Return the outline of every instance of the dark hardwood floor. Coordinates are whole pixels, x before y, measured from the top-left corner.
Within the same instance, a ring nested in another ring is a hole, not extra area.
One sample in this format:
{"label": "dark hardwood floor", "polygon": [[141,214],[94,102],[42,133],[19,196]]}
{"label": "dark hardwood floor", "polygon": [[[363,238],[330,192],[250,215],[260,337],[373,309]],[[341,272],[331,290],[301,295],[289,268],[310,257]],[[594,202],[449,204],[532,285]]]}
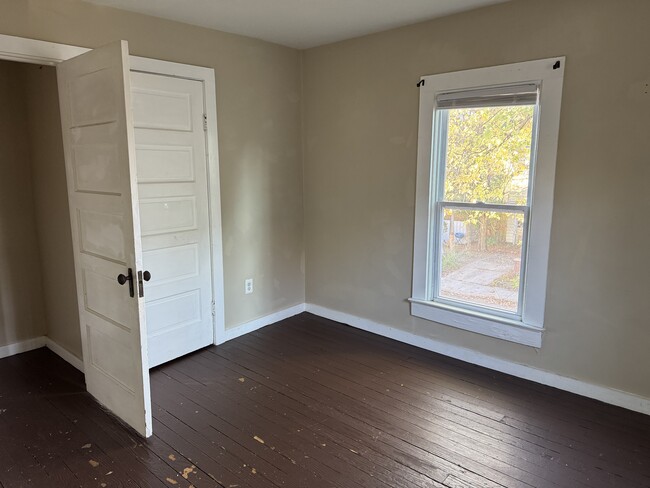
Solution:
{"label": "dark hardwood floor", "polygon": [[437,487],[460,488],[491,487],[650,487],[650,417],[449,359],[304,313],[218,347],[210,347],[151,371],[155,436],[145,441],[105,412],[84,391],[83,376],[48,350],[43,349],[0,360],[0,487],[161,487],[275,488],[279,487],[402,488]]}

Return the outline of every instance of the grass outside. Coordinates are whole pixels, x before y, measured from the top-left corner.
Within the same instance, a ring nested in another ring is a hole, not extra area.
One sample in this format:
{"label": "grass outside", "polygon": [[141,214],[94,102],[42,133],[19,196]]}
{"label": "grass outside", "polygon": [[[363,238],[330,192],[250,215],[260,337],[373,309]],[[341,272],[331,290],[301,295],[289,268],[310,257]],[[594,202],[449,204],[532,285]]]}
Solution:
{"label": "grass outside", "polygon": [[510,272],[505,274],[494,280],[490,285],[491,286],[502,288],[514,291],[518,291],[519,287],[520,277],[519,272],[515,271]]}
{"label": "grass outside", "polygon": [[475,257],[477,253],[465,249],[459,250],[453,250],[445,249],[442,255],[442,275],[443,277],[459,269],[464,265],[472,261]]}

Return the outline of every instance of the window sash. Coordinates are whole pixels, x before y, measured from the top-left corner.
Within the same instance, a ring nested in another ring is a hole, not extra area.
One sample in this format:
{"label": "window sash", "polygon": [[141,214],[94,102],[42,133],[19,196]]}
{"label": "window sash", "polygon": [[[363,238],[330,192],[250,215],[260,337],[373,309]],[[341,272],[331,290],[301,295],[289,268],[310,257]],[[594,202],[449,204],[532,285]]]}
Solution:
{"label": "window sash", "polygon": [[454,208],[462,210],[487,209],[486,211],[520,212],[528,211],[530,207],[527,205],[503,204],[479,202],[467,202],[447,201],[441,200],[436,203],[443,205],[447,208]]}
{"label": "window sash", "polygon": [[[429,286],[429,299],[434,302],[446,304],[488,314],[521,321],[523,313],[526,273],[526,268],[530,215],[530,206],[471,203],[445,202],[436,202],[430,227],[432,231],[432,246],[428,268],[430,273]],[[520,213],[523,217],[523,224],[519,287],[518,292],[517,311],[513,313],[506,310],[491,307],[470,302],[452,299],[440,296],[440,288],[442,277],[442,238],[444,230],[444,209],[473,210],[489,212],[500,211],[513,214]]]}
{"label": "window sash", "polygon": [[[432,194],[437,201],[441,199],[445,194],[445,175],[448,138],[449,108],[434,108],[432,137],[431,141],[432,147],[432,158],[431,162],[432,166],[432,179],[431,186]],[[534,176],[537,158],[540,108],[537,102],[534,107],[532,133],[529,164],[528,185],[526,199],[526,203],[530,204],[533,192]],[[486,105],[484,108],[494,105]],[[465,108],[463,107],[452,107],[455,108]]]}

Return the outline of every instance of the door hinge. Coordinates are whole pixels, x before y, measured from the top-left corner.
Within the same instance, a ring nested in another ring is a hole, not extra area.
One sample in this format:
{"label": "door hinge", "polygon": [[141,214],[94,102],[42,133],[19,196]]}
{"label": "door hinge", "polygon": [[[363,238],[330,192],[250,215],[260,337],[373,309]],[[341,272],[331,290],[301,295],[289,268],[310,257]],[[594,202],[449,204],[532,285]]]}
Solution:
{"label": "door hinge", "polygon": [[214,300],[211,303],[211,312],[213,317],[216,316],[216,304]]}
{"label": "door hinge", "polygon": [[207,132],[208,127],[207,124],[207,114],[203,114],[203,130]]}

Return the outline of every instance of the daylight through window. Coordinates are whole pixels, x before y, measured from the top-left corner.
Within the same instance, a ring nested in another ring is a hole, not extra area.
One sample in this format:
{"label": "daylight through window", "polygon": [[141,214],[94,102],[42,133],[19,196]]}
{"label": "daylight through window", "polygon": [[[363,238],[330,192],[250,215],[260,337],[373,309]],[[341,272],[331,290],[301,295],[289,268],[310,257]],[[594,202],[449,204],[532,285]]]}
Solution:
{"label": "daylight through window", "polygon": [[565,58],[560,57],[493,67],[426,76],[421,78],[413,265],[413,287],[410,299],[411,314],[431,321],[539,348],[543,334],[555,172]]}
{"label": "daylight through window", "polygon": [[434,153],[440,158],[436,163],[440,185],[436,192],[435,210],[432,214],[437,235],[433,241],[433,255],[434,299],[456,301],[468,306],[490,309],[519,316],[525,271],[525,257],[528,223],[531,164],[534,160],[535,136],[537,109],[537,87],[532,85],[522,97],[522,87],[511,87],[483,96],[460,93],[455,98],[439,97],[434,124]]}

